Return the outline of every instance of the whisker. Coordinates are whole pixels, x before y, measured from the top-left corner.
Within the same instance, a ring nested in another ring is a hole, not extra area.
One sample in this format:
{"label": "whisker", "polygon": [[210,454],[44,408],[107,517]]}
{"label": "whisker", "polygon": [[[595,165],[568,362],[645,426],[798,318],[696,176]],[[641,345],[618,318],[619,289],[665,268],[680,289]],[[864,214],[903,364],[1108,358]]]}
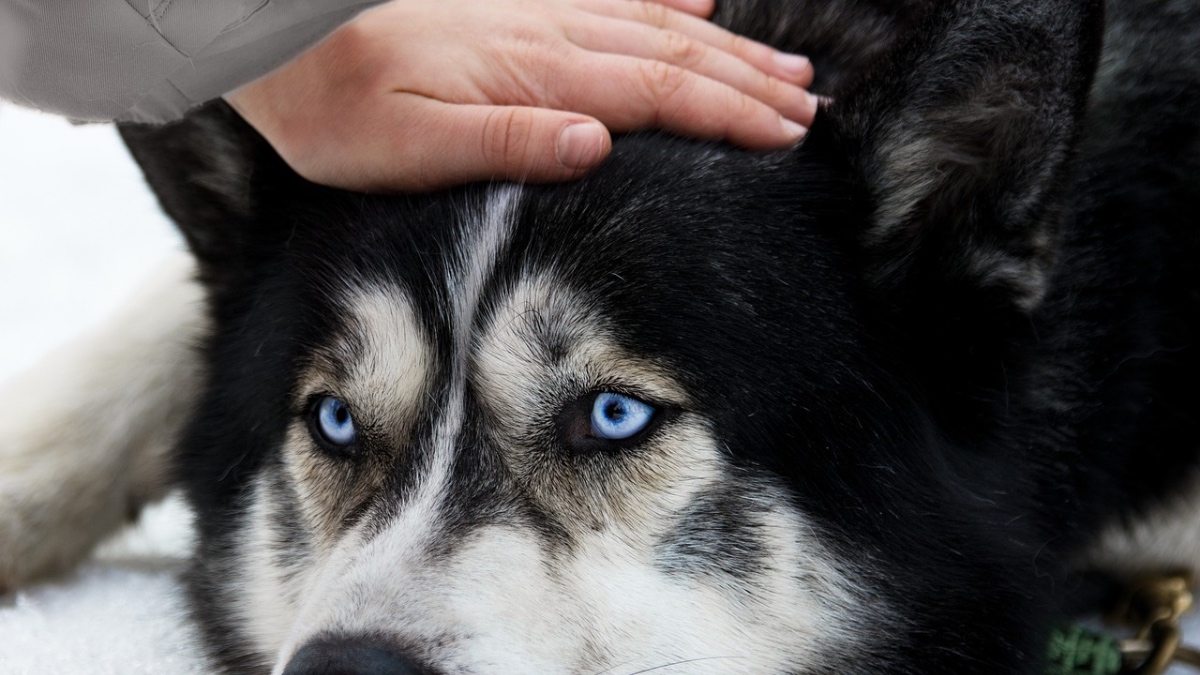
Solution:
{"label": "whisker", "polygon": [[708,657],[701,657],[677,661],[633,672],[628,675],[642,675],[642,674],[665,669],[677,666],[704,661],[724,659],[741,659],[746,657],[738,656],[712,656]]}
{"label": "whisker", "polygon": [[617,664],[616,664],[605,669],[601,671],[598,671],[592,675],[605,675],[614,671],[632,662],[635,659],[629,659],[625,661]]}

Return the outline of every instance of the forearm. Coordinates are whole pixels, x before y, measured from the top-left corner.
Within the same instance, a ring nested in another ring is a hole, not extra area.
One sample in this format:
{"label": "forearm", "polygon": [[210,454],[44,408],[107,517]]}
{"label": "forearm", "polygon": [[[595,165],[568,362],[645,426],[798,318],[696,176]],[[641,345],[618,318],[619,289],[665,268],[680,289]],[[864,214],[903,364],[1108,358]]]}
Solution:
{"label": "forearm", "polygon": [[0,96],[28,106],[61,114],[78,120],[164,122],[181,116],[188,108],[226,93],[272,70],[379,0],[93,0],[0,0]]}

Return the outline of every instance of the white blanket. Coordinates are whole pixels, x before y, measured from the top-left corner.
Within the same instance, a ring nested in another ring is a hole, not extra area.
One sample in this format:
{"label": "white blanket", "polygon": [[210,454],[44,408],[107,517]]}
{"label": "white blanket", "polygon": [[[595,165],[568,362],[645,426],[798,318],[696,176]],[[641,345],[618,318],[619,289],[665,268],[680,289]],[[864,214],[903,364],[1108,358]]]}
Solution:
{"label": "white blanket", "polygon": [[[0,380],[31,366],[49,350],[112,312],[162,261],[183,247],[181,239],[159,210],[111,125],[73,126],[62,120],[0,104]],[[101,547],[95,559],[65,579],[42,584],[0,599],[0,675],[127,675],[207,672],[185,616],[178,575],[191,548],[188,511],[177,498],[149,511],[142,524]]]}

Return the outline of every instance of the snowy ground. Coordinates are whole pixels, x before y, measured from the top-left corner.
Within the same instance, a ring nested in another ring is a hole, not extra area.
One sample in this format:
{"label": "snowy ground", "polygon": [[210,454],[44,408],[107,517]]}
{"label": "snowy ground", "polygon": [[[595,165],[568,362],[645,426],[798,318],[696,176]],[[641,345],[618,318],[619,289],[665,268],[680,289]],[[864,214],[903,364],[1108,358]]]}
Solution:
{"label": "snowy ground", "polygon": [[[183,248],[180,240],[159,211],[111,126],[74,127],[57,119],[0,104],[0,380],[31,366],[51,348],[107,315],[173,251]],[[148,511],[141,524],[103,546],[93,560],[67,579],[36,586],[0,600],[0,675],[98,675],[185,674],[205,672],[183,611],[178,574],[190,548],[189,513],[176,499]],[[1189,643],[1200,643],[1200,618],[1193,616],[1188,625]],[[1190,672],[1176,667],[1171,675]]]}

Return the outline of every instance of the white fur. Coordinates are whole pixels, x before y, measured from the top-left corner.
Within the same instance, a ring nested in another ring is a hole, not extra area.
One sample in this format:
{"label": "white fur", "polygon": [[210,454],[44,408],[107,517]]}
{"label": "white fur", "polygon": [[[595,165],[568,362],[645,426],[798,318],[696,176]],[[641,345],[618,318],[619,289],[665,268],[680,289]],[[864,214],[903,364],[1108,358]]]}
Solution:
{"label": "white fur", "polygon": [[1085,559],[1083,567],[1101,569],[1123,577],[1151,570],[1183,569],[1190,570],[1200,569],[1200,475],[1193,475],[1187,488],[1138,517],[1112,523],[1105,529]]}
{"label": "white fur", "polygon": [[189,415],[201,378],[200,358],[193,348],[207,328],[192,259],[181,254],[145,284],[148,290],[130,300],[122,310],[100,326],[48,355],[38,366],[0,387],[0,588],[11,587],[67,569],[81,560],[100,540],[137,515],[142,506],[163,496],[168,488],[167,456]]}
{"label": "white fur", "polygon": [[782,672],[815,661],[821,650],[845,646],[847,624],[840,619],[854,606],[853,595],[837,587],[838,574],[822,557],[820,545],[804,534],[804,523],[782,507],[782,501],[761,517],[772,534],[773,568],[748,583],[667,575],[655,568],[653,553],[641,533],[602,531],[585,536],[568,560],[548,560],[532,533],[499,525],[478,529],[452,559],[435,567],[421,564],[408,517],[393,525],[388,532],[338,562],[338,582],[309,603],[322,611],[304,614],[309,631],[339,630],[350,634],[392,632],[417,645],[431,645],[423,655],[448,672],[493,673],[632,672],[682,661],[692,661],[672,673]]}

